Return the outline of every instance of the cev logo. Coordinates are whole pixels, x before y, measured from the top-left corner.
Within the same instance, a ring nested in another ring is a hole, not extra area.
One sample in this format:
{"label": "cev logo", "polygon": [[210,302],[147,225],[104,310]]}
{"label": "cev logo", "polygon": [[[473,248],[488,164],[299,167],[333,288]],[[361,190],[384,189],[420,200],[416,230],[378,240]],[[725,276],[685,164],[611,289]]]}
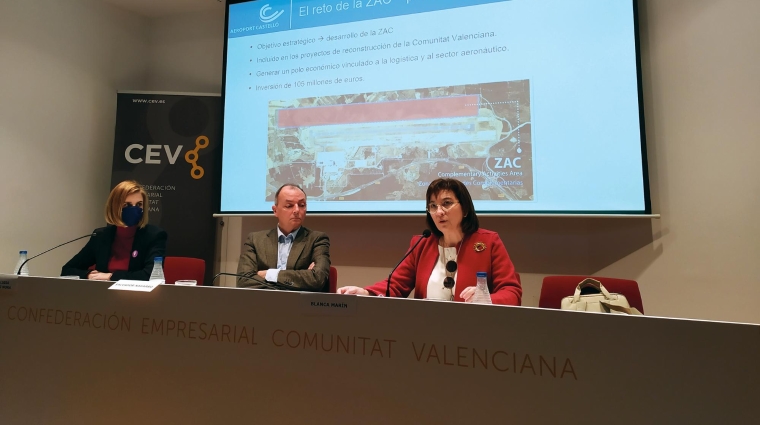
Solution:
{"label": "cev logo", "polygon": [[[125,158],[127,162],[134,164],[145,162],[145,164],[161,164],[161,148],[163,147],[169,164],[174,165],[183,147],[180,144],[173,153],[169,145],[151,145],[131,144],[125,150]],[[197,164],[199,156],[198,151],[209,146],[209,140],[207,136],[201,135],[196,138],[195,143],[195,148],[187,152],[184,157],[185,161],[192,166],[190,174],[193,179],[200,179],[204,176],[205,172],[203,168]],[[145,150],[145,158],[140,157],[134,158],[131,153],[135,150]]]}
{"label": "cev logo", "polygon": [[284,10],[279,11],[268,16],[268,12],[272,10],[272,8],[268,3],[261,8],[260,13],[260,20],[265,23],[269,23],[279,18],[284,12]]}
{"label": "cev logo", "polygon": [[201,135],[196,139],[195,144],[195,148],[189,151],[185,154],[185,158],[186,162],[192,165],[192,168],[190,174],[192,178],[197,179],[202,178],[205,172],[203,168],[197,165],[197,161],[199,156],[198,153],[199,150],[205,148],[209,145],[209,141],[208,137]]}

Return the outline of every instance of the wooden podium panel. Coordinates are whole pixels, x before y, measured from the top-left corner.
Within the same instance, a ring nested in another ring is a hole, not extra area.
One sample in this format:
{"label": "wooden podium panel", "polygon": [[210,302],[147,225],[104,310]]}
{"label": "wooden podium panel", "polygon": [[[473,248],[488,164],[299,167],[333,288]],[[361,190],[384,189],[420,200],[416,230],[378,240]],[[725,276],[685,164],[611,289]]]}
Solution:
{"label": "wooden podium panel", "polygon": [[621,424],[684,423],[755,423],[756,400],[760,390],[760,325],[612,315],[428,301],[208,287],[160,286],[148,293],[107,290],[111,283],[30,277],[13,280],[0,289],[0,424],[222,424],[226,423],[305,424],[617,423]]}

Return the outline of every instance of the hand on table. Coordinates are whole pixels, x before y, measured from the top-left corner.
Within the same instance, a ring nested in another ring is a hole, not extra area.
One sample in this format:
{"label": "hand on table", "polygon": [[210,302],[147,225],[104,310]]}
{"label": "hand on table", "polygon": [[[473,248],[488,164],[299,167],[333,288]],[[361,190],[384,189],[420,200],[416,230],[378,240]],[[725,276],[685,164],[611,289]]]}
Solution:
{"label": "hand on table", "polygon": [[93,270],[88,274],[87,279],[92,280],[98,280],[107,281],[111,279],[112,275],[112,273],[103,273],[96,270]]}
{"label": "hand on table", "polygon": [[337,293],[339,294],[354,295],[366,295],[364,296],[370,295],[368,291],[365,289],[360,287],[354,286],[348,286],[344,287],[338,288]]}
{"label": "hand on table", "polygon": [[461,294],[460,295],[464,300],[466,302],[472,302],[472,299],[476,291],[476,286],[471,286],[462,290]]}

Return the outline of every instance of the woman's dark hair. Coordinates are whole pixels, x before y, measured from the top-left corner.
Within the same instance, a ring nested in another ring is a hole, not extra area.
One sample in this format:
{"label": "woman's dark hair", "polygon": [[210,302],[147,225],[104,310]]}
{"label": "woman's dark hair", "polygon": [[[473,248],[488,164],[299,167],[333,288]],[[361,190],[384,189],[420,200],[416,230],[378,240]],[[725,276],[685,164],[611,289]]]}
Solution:
{"label": "woman's dark hair", "polygon": [[[479,229],[479,222],[474,207],[472,199],[465,185],[459,180],[448,178],[443,178],[432,181],[427,190],[425,202],[426,210],[432,196],[437,196],[441,191],[450,190],[458,200],[463,214],[461,225],[461,229],[465,235],[473,233]],[[436,236],[440,237],[444,234],[437,228],[433,219],[428,211],[426,215],[426,220],[428,227]]]}

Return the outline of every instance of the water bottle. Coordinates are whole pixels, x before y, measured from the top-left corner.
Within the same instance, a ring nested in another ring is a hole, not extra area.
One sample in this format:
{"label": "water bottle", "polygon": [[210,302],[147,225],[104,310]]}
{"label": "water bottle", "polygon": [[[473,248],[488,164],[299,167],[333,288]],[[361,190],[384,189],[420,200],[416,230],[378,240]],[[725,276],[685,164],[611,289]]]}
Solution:
{"label": "water bottle", "polygon": [[20,275],[23,276],[29,276],[29,270],[28,265],[24,264],[23,268],[21,268],[22,264],[27,261],[27,251],[23,250],[19,252],[19,258],[15,268],[14,267],[13,274],[17,274],[19,270],[20,267],[21,269]]}
{"label": "water bottle", "polygon": [[150,280],[161,280],[165,284],[165,279],[162,265],[163,257],[154,257],[154,264],[150,278]]}
{"label": "water bottle", "polygon": [[473,296],[472,301],[473,303],[486,304],[492,304],[492,302],[488,288],[487,283],[487,272],[477,272],[476,290]]}

